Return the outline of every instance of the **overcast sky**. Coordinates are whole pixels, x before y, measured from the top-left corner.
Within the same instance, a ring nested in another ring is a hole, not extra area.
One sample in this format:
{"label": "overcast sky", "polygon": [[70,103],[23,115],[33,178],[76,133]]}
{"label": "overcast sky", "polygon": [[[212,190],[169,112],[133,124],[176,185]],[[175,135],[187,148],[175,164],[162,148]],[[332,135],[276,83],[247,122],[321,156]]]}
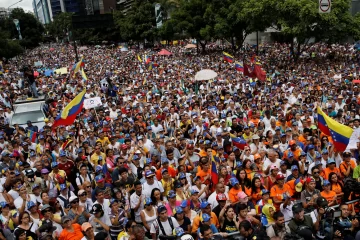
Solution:
{"label": "overcast sky", "polygon": [[20,0],[0,0],[0,7],[3,7],[7,8],[13,4],[14,4],[16,5],[12,6],[12,8],[20,7],[24,9],[25,12],[29,11],[33,12],[32,4],[32,0],[23,0],[19,3],[16,4],[15,3],[19,1]]}

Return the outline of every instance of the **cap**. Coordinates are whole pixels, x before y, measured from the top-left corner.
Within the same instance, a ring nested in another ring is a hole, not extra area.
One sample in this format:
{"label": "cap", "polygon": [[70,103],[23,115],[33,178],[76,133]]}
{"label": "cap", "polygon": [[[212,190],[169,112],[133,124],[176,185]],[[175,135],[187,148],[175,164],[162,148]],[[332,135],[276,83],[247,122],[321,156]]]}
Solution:
{"label": "cap", "polygon": [[48,174],[49,172],[49,170],[45,168],[41,170],[41,174]]}
{"label": "cap", "polygon": [[[184,235],[185,233],[182,227],[176,227],[173,232],[173,236],[174,235],[178,237],[180,237]],[[178,208],[177,206],[175,210]],[[182,211],[182,210],[180,207],[181,211]]]}
{"label": "cap", "polygon": [[28,210],[37,205],[32,201],[29,201],[27,204],[27,208]]}
{"label": "cap", "polygon": [[[47,209],[51,209],[51,206],[48,204],[46,204],[42,206],[41,211],[41,212]],[[0,204],[1,206],[1,202]]]}
{"label": "cap", "polygon": [[183,209],[179,206],[178,205],[175,209],[175,212],[178,214],[183,213]]}
{"label": "cap", "polygon": [[331,184],[330,181],[326,180],[323,181],[323,186],[327,186]]}
{"label": "cap", "polygon": [[8,205],[10,204],[4,201],[0,202],[0,204],[1,208],[5,208],[6,206],[10,206]]}
{"label": "cap", "polygon": [[309,177],[306,179],[306,183],[316,182],[315,181],[315,179],[311,177]]}
{"label": "cap", "polygon": [[67,221],[71,221],[70,217],[66,216],[63,216],[61,219],[61,223],[63,224],[67,222]]}
{"label": "cap", "polygon": [[336,163],[334,159],[328,159],[327,164],[335,164]]}
{"label": "cap", "polygon": [[51,164],[51,168],[55,168],[58,167],[58,163],[56,162],[52,162]]}
{"label": "cap", "polygon": [[304,210],[303,209],[302,203],[298,203],[298,204],[293,205],[292,209],[293,213],[297,214],[298,213]]}
{"label": "cap", "polygon": [[326,149],[322,151],[322,153],[323,155],[328,154],[328,151]]}
{"label": "cap", "polygon": [[103,211],[102,206],[101,204],[97,203],[98,204],[94,204],[92,207],[92,208],[90,212],[91,214],[98,213]]}
{"label": "cap", "polygon": [[146,197],[144,201],[144,205],[151,205],[152,203],[152,199],[150,197]]}
{"label": "cap", "polygon": [[186,200],[183,200],[180,205],[180,207],[184,208],[188,206],[189,204],[190,203]]}
{"label": "cap", "polygon": [[255,133],[252,137],[253,140],[260,139],[260,137],[256,134]]}
{"label": "cap", "polygon": [[301,192],[303,187],[303,179],[302,181],[299,177],[298,179],[296,179],[294,183],[295,187],[295,189],[297,192]]}
{"label": "cap", "polygon": [[186,174],[182,172],[179,174],[179,179],[186,179]]}
{"label": "cap", "polygon": [[158,207],[157,210],[159,214],[164,211],[167,211],[167,208],[163,205],[162,205]]}
{"label": "cap", "polygon": [[285,165],[287,165],[286,161],[283,160],[280,162],[280,166]]}
{"label": "cap", "polygon": [[103,175],[97,175],[95,178],[96,183],[100,183],[105,181],[105,179],[101,176]]}
{"label": "cap", "polygon": [[211,204],[207,201],[203,201],[202,203],[201,201],[200,208],[203,209],[205,208],[209,205]]}
{"label": "cap", "polygon": [[206,222],[210,221],[211,217],[207,214],[206,213],[202,214],[202,215],[201,219],[202,217],[202,222]]}
{"label": "cap", "polygon": [[317,166],[322,165],[321,161],[315,161],[315,166]]}
{"label": "cap", "polygon": [[219,201],[226,201],[227,199],[226,195],[223,193],[218,193],[216,196],[216,200]]}
{"label": "cap", "polygon": [[277,166],[273,164],[273,165],[270,166],[270,171],[275,169],[279,169],[278,168]]}
{"label": "cap", "polygon": [[308,146],[308,150],[314,149],[316,147],[314,145],[310,144]]}
{"label": "cap", "polygon": [[67,185],[64,183],[65,184],[60,184],[60,189],[61,191],[67,189]]}
{"label": "cap", "polygon": [[261,190],[261,194],[262,196],[268,194],[270,194],[270,190],[269,192],[268,190],[264,188],[264,189]]}
{"label": "cap", "polygon": [[86,222],[82,224],[81,227],[82,231],[85,232],[90,228],[92,228],[92,225],[88,222]]}
{"label": "cap", "polygon": [[237,179],[233,177],[234,178],[230,178],[230,182],[231,186],[236,186],[234,185],[239,184],[239,181]]}
{"label": "cap", "polygon": [[145,176],[146,178],[149,177],[156,175],[150,170],[147,170],[145,173]]}
{"label": "cap", "polygon": [[298,170],[298,166],[294,165],[291,166],[291,171],[293,171]]}
{"label": "cap", "polygon": [[32,191],[33,190],[36,188],[40,188],[40,185],[36,184],[35,183],[32,187]]}
{"label": "cap", "polygon": [[85,190],[82,189],[78,191],[78,196],[83,195],[81,194],[85,193]]}
{"label": "cap", "polygon": [[239,191],[237,195],[239,199],[243,199],[247,197],[248,197],[245,192],[241,191],[240,192]]}
{"label": "cap", "polygon": [[170,198],[172,198],[176,197],[176,194],[174,190],[170,190],[168,193],[167,197]]}
{"label": "cap", "polygon": [[276,176],[276,180],[284,180],[285,176],[283,174],[279,174]]}
{"label": "cap", "polygon": [[296,141],[294,140],[290,140],[289,142],[289,146],[296,144]]}
{"label": "cap", "polygon": [[76,196],[71,196],[69,199],[70,204],[71,203],[76,200],[78,200],[78,197]]}

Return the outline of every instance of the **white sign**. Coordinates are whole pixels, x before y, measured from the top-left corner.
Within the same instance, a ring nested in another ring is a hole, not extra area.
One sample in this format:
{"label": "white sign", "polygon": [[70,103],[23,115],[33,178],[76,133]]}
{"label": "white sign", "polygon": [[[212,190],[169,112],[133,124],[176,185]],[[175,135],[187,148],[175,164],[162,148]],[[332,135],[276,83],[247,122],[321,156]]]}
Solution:
{"label": "white sign", "polygon": [[85,99],[84,102],[84,107],[85,109],[89,109],[101,106],[102,105],[101,98],[99,97],[94,97],[96,98]]}
{"label": "white sign", "polygon": [[319,13],[330,13],[331,11],[331,0],[319,0]]}

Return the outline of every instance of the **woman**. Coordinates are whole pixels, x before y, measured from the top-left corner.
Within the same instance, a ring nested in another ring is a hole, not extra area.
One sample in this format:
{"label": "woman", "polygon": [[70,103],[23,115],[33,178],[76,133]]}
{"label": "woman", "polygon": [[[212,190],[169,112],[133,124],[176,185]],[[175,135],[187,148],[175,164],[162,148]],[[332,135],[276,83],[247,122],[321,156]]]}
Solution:
{"label": "woman", "polygon": [[57,200],[54,202],[50,202],[50,206],[53,208],[51,209],[54,216],[54,221],[59,224],[61,224],[61,218],[66,215],[67,215],[67,214],[63,208],[62,207],[59,201]]}
{"label": "woman", "polygon": [[79,185],[79,189],[83,189],[83,183],[87,182],[85,181],[91,182],[94,178],[94,176],[88,172],[88,168],[86,164],[80,164],[79,170],[80,174],[76,177],[76,183],[78,187]]}
{"label": "woman", "polygon": [[236,157],[234,152],[232,151],[231,150],[228,154],[227,160],[228,172],[232,172],[234,169],[236,165]]}
{"label": "woman", "polygon": [[240,204],[238,205],[239,215],[239,225],[242,221],[247,220],[254,225],[260,225],[260,221],[254,217],[250,215],[248,215],[248,206],[245,204]]}
{"label": "woman", "polygon": [[151,236],[150,232],[151,224],[155,221],[157,217],[157,213],[156,209],[153,205],[151,198],[146,198],[144,201],[144,209],[140,211],[140,216],[143,224],[146,229],[146,236],[149,238]]}
{"label": "woman", "polygon": [[178,222],[180,227],[185,231],[183,232],[190,234],[191,232],[191,220],[187,217],[185,215],[184,211],[182,207],[179,206],[175,208],[175,212],[176,212],[174,216],[177,221]]}
{"label": "woman", "polygon": [[201,183],[200,177],[196,176],[193,180],[193,184],[191,188],[191,189],[196,190],[200,193],[202,194],[199,194],[199,199],[202,200],[206,200],[206,197],[208,193],[205,188],[206,188],[206,185]]}
{"label": "woman", "polygon": [[129,240],[131,235],[132,235],[133,231],[132,233],[132,227],[135,226],[136,226],[136,222],[132,220],[129,220],[125,219],[124,226],[124,231],[120,232],[120,233],[117,238],[117,240]]}
{"label": "woman", "polygon": [[271,204],[265,204],[262,208],[262,213],[264,217],[265,215],[266,219],[265,224],[263,221],[262,223],[263,225],[272,224],[274,223],[273,215],[275,212],[275,207]]}
{"label": "woman", "polygon": [[40,209],[43,205],[47,204],[50,205],[50,200],[49,196],[47,192],[41,192],[40,196],[42,201],[42,202],[39,206]]}
{"label": "woman", "polygon": [[110,173],[112,173],[112,172],[116,166],[115,161],[116,157],[114,155],[114,151],[111,149],[107,149],[106,152],[106,160],[107,168]]}
{"label": "woman", "polygon": [[245,169],[239,169],[241,170],[236,173],[236,177],[238,180],[242,190],[243,191],[249,196],[251,196],[251,180],[247,178],[247,175]]}
{"label": "woman", "polygon": [[246,173],[247,178],[251,180],[252,178],[253,172],[254,172],[252,168],[252,163],[250,159],[245,159],[243,162],[243,166]]}
{"label": "woman", "polygon": [[239,227],[239,222],[236,217],[236,215],[234,209],[230,204],[231,203],[227,203],[222,209],[220,212],[219,216],[220,228],[220,232],[232,233],[238,231]]}
{"label": "woman", "polygon": [[19,224],[15,230],[13,231],[15,232],[18,230],[16,229],[21,229],[25,231],[27,237],[31,236],[34,240],[38,239],[36,232],[38,226],[39,225],[31,221],[30,216],[28,212],[24,212],[19,214]]}
{"label": "woman", "polygon": [[0,220],[2,225],[4,229],[9,229],[7,230],[13,231],[15,227],[18,223],[18,219],[17,212],[16,210],[10,210],[9,205],[7,202],[0,202],[1,211]]}
{"label": "woman", "polygon": [[44,167],[41,171],[41,173],[43,180],[41,184],[41,188],[43,189],[43,192],[47,192],[49,198],[51,202],[55,201],[58,195],[58,190],[54,181],[50,176],[49,178],[49,170],[45,168]]}
{"label": "woman", "polygon": [[276,165],[271,165],[270,168],[270,174],[267,178],[265,182],[267,183],[267,184],[266,188],[269,189],[273,188],[271,187],[275,184],[277,173],[278,175],[279,170]]}
{"label": "woman", "polygon": [[104,213],[105,214],[101,204],[100,204],[97,203],[92,206],[92,210],[90,212],[92,215],[89,220],[89,222],[93,227],[95,232],[105,231],[107,232],[110,230],[111,222],[109,218],[104,217]]}
{"label": "woman", "polygon": [[63,228],[63,231],[60,233],[59,240],[81,240],[84,236],[80,225],[76,223],[73,223],[69,217],[68,216],[64,216],[61,220]]}
{"label": "woman", "polygon": [[268,144],[272,144],[273,142],[273,135],[272,130],[269,130],[267,131],[265,137],[266,135],[266,141]]}
{"label": "woman", "polygon": [[14,200],[12,196],[6,192],[5,193],[4,191],[0,193],[0,202],[7,202],[11,208],[12,208],[16,207],[14,205]]}
{"label": "woman", "polygon": [[156,208],[162,205],[165,205],[166,204],[166,200],[165,202],[163,195],[158,188],[154,188],[151,193],[150,197],[152,201],[152,203]]}
{"label": "woman", "polygon": [[38,207],[33,201],[29,201],[27,204],[27,209],[30,214],[31,221],[35,223],[37,225],[39,225],[40,221],[43,217],[38,209]]}
{"label": "woman", "polygon": [[252,181],[252,189],[251,187],[252,193],[251,191],[252,201],[255,206],[257,202],[262,199],[262,190],[267,188],[262,185],[261,180],[259,177],[254,177]]}
{"label": "woman", "polygon": [[123,229],[125,218],[126,220],[126,215],[127,209],[123,210],[125,209],[121,208],[117,200],[113,199],[110,202],[110,222],[111,220],[110,234],[111,238],[115,240],[119,234]]}
{"label": "woman", "polygon": [[343,190],[343,185],[338,179],[338,177],[336,173],[332,172],[329,175],[329,180],[331,184],[331,186],[330,190],[334,191],[337,195],[338,198],[342,197],[344,195]]}
{"label": "woman", "polygon": [[177,179],[174,183],[174,186],[176,195],[176,199],[177,201],[181,201],[186,199],[190,196],[189,195],[187,191],[184,191],[182,183],[178,180]]}
{"label": "woman", "polygon": [[231,175],[229,174],[226,166],[219,166],[218,174],[218,178],[223,178],[224,180],[224,184],[227,185],[229,184],[229,181],[231,177]]}
{"label": "woman", "polygon": [[85,191],[87,195],[87,199],[88,198],[92,199],[92,187],[90,182],[89,181],[85,181],[83,184],[83,188]]}
{"label": "woman", "polygon": [[73,218],[72,223],[76,223],[81,225],[85,222],[87,222],[90,217],[90,215],[84,207],[79,205],[79,198],[75,196],[71,196],[69,199],[70,209],[67,214],[72,220]]}
{"label": "woman", "polygon": [[174,190],[170,190],[169,194],[167,196],[168,203],[166,204],[165,205],[165,206],[167,210],[168,216],[170,217],[174,215],[174,211],[175,207],[180,205],[181,203],[181,201],[176,200],[176,195]]}
{"label": "woman", "polygon": [[79,190],[78,193],[79,201],[79,205],[83,207],[85,211],[90,212],[91,210],[91,208],[93,204],[93,202],[91,198],[88,198],[86,193],[85,190]]}
{"label": "woman", "polygon": [[188,192],[188,191],[191,186],[189,182],[188,181],[187,174],[186,176],[186,171],[184,168],[184,172],[180,172],[181,167],[179,165],[178,169],[179,173],[178,178],[182,186],[182,188],[184,192]]}

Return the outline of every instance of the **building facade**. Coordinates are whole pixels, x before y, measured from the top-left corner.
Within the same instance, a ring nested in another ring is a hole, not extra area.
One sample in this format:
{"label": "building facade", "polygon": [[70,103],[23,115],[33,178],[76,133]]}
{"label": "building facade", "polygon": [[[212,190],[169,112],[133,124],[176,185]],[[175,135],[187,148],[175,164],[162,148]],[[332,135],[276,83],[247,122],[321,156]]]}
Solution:
{"label": "building facade", "polygon": [[51,22],[52,18],[51,8],[49,6],[49,0],[33,0],[33,4],[32,2],[34,13],[38,20],[43,24],[47,24]]}

